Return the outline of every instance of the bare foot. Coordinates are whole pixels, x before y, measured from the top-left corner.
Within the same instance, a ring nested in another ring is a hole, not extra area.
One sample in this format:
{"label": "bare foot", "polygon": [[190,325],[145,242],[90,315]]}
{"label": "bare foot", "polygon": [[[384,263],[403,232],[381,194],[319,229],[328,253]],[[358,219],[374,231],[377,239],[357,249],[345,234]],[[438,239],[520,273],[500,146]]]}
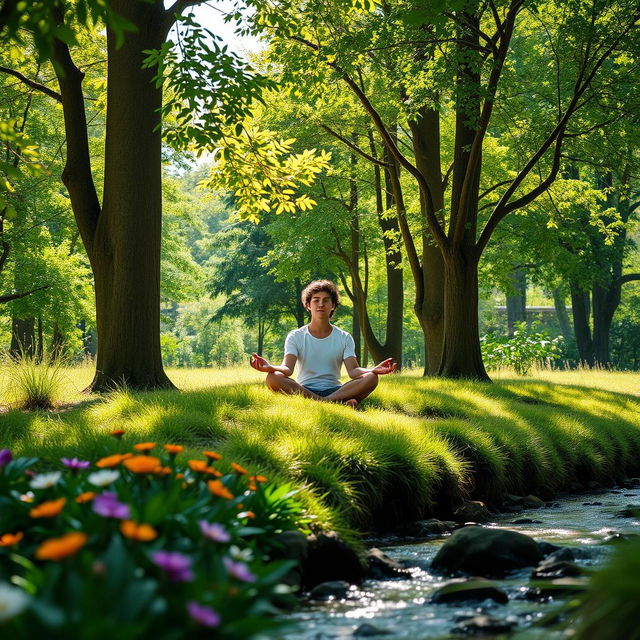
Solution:
{"label": "bare foot", "polygon": [[346,405],[355,410],[356,409],[358,405],[358,401],[355,399],[350,399],[345,402]]}

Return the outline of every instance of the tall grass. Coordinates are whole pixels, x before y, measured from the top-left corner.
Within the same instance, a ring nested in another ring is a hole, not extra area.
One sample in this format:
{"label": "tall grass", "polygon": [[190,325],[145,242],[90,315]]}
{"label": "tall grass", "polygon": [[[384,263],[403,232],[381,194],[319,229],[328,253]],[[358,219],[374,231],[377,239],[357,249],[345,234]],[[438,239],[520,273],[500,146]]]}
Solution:
{"label": "tall grass", "polygon": [[60,357],[49,354],[45,354],[39,357],[28,353],[24,353],[19,356],[13,357],[6,357],[2,367],[5,374],[8,378],[7,387],[7,398],[10,404],[22,410],[46,410],[53,409],[62,396],[63,380],[65,373],[64,361]]}
{"label": "tall grass", "polygon": [[[445,515],[465,495],[496,502],[508,493],[535,494],[547,498],[577,482],[596,480],[607,484],[628,475],[640,475],[640,398],[615,391],[610,379],[598,386],[605,372],[582,376],[582,384],[555,384],[552,377],[502,378],[494,384],[434,380],[408,374],[386,377],[357,413],[344,406],[274,395],[264,387],[263,377],[249,369],[176,371],[169,375],[184,390],[138,393],[124,389],[105,396],[87,398],[73,409],[55,413],[10,411],[0,414],[0,447],[10,447],[16,455],[35,455],[52,460],[71,455],[97,457],[111,440],[110,430],[126,429],[123,447],[142,439],[186,445],[185,457],[197,457],[201,449],[218,449],[228,462],[235,461],[304,487],[303,500],[317,517],[319,526],[362,531],[390,528],[428,515]],[[91,371],[68,371],[78,390],[85,386]],[[617,377],[620,389],[631,388],[632,375]]]}

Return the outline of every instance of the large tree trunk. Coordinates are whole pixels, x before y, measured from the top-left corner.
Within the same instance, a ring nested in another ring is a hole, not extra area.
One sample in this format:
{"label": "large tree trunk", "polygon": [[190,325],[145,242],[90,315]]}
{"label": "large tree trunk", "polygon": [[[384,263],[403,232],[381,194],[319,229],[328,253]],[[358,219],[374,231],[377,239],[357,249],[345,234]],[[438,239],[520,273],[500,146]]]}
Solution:
{"label": "large tree trunk", "polygon": [[135,32],[125,32],[123,45],[117,49],[114,33],[108,29],[108,72],[104,191],[103,206],[89,253],[95,277],[98,347],[95,378],[89,388],[94,391],[108,390],[116,383],[124,383],[134,389],[173,388],[163,369],[160,346],[160,297],[161,191],[161,147],[160,114],[162,92],[152,80],[156,69],[142,69],[143,50],[160,48],[165,38],[165,16],[162,3],[133,2],[114,0],[111,8],[138,27]]}
{"label": "large tree trunk", "polygon": [[590,326],[589,321],[590,313],[589,294],[581,288],[575,283],[571,283],[571,291],[572,311],[575,337],[580,360],[583,365],[593,367],[595,360]]}
{"label": "large tree trunk", "polygon": [[526,311],[526,301],[527,279],[526,271],[521,269],[511,272],[508,276],[510,287],[506,294],[507,321],[508,335],[513,336],[516,322],[526,322],[527,318]]}
{"label": "large tree trunk", "polygon": [[448,256],[445,265],[445,311],[444,328],[445,338],[442,359],[438,375],[449,378],[468,378],[489,381],[490,379],[484,367],[480,347],[478,317],[478,278],[477,261],[472,257],[459,253]]}

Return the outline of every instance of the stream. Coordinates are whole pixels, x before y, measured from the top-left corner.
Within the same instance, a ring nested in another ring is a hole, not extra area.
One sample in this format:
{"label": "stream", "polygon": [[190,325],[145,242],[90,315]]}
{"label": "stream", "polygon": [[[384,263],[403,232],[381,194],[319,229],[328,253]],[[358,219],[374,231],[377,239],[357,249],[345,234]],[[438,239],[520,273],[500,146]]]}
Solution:
{"label": "stream", "polygon": [[[531,625],[555,608],[559,600],[541,602],[525,598],[532,569],[528,568],[509,575],[508,579],[492,580],[510,598],[506,605],[488,600],[474,603],[435,604],[428,602],[433,592],[451,579],[429,573],[429,564],[445,539],[441,538],[418,544],[395,544],[380,547],[386,554],[411,569],[411,579],[399,578],[384,580],[366,580],[358,587],[352,586],[347,599],[325,603],[309,603],[286,617],[294,626],[282,635],[283,640],[323,640],[367,637],[410,640],[460,638],[460,624],[472,616],[486,614],[506,621],[514,626],[512,633],[515,637],[552,639],[561,635],[542,628],[530,629]],[[487,526],[506,528],[573,550],[576,563],[583,567],[594,567],[606,561],[615,546],[606,540],[617,533],[640,533],[640,519],[618,516],[619,512],[631,504],[640,504],[640,486],[632,489],[616,489],[564,498],[545,508],[519,511],[515,514],[502,514]],[[514,520],[533,520],[527,524],[514,524]]]}

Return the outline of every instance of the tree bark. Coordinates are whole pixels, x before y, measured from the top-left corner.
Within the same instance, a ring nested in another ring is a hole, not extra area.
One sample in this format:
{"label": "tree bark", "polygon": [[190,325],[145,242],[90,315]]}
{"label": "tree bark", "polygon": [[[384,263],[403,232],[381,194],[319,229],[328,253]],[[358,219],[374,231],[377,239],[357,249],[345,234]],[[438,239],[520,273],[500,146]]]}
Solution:
{"label": "tree bark", "polygon": [[590,315],[589,294],[581,288],[575,283],[571,283],[571,295],[574,330],[579,357],[582,364],[592,368],[595,361],[593,345],[589,320]]}
{"label": "tree bark", "polygon": [[444,261],[441,252],[428,228],[427,218],[430,206],[442,222],[443,215],[445,190],[441,173],[441,148],[439,120],[440,116],[438,110],[422,107],[418,112],[416,119],[410,122],[416,166],[424,176],[431,193],[431,202],[427,198],[421,189],[420,196],[421,217],[423,221],[422,242],[422,268],[419,274],[420,282],[416,284],[415,312],[425,337],[425,360],[424,375],[435,375],[438,370],[442,355],[444,336]]}
{"label": "tree bark", "polygon": [[483,364],[479,338],[478,307],[478,264],[474,257],[460,253],[447,257],[445,264],[445,288],[444,341],[442,359],[438,375],[449,378],[468,378],[486,381],[490,381]]}
{"label": "tree bark", "polygon": [[162,90],[152,81],[155,69],[142,69],[143,50],[160,48],[166,36],[166,16],[161,2],[132,2],[113,0],[112,9],[138,27],[135,32],[125,32],[123,45],[117,48],[113,31],[107,30],[108,56],[104,194],[102,211],[88,247],[95,278],[98,348],[95,377],[89,388],[94,391],[110,390],[116,383],[124,383],[134,389],[174,388],[162,367],[160,344],[160,292],[161,196],[161,146],[160,113]]}

